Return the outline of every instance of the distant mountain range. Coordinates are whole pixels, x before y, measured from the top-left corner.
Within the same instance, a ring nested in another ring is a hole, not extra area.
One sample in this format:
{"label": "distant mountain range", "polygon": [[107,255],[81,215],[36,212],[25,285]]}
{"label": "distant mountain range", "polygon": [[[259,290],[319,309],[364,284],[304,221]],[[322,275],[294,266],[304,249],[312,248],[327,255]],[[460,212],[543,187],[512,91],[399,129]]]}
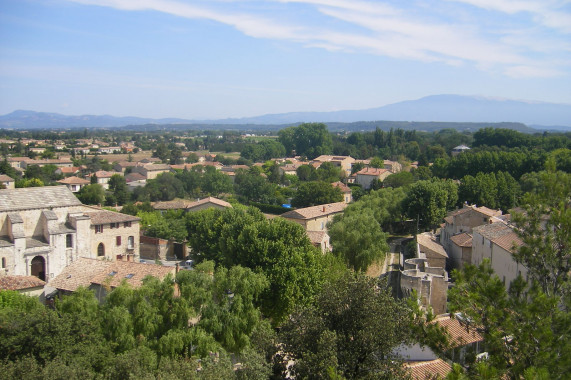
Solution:
{"label": "distant mountain range", "polygon": [[434,95],[415,100],[405,101],[371,109],[324,112],[296,112],[277,114],[271,114],[253,117],[212,120],[189,120],[173,118],[155,119],[132,117],[99,116],[95,115],[69,116],[58,114],[19,110],[0,117],[0,128],[26,129],[39,128],[118,127],[150,124],[155,125],[219,125],[250,128],[255,127],[297,124],[301,122],[346,123],[384,121],[394,121],[414,123],[415,122],[468,123],[487,124],[507,122],[526,125],[540,130],[560,130],[571,131],[571,104],[561,104],[500,99],[472,96],[448,95]]}

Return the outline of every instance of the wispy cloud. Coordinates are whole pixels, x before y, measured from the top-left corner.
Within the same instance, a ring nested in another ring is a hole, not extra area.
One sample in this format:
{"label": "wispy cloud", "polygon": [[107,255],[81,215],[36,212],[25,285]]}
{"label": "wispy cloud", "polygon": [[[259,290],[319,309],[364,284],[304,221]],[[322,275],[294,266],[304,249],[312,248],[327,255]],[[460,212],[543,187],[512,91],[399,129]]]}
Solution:
{"label": "wispy cloud", "polygon": [[447,1],[459,2],[469,4],[483,9],[501,12],[509,14],[524,13],[528,13],[534,18],[535,22],[551,28],[557,29],[565,33],[571,33],[571,14],[569,11],[569,5],[571,1],[567,0],[449,0]]}
{"label": "wispy cloud", "polygon": [[[231,26],[245,35],[252,37],[299,43],[307,47],[326,49],[330,51],[367,53],[396,58],[457,65],[471,64],[480,69],[501,72],[506,75],[519,77],[534,76],[540,77],[561,75],[569,67],[561,67],[560,62],[566,62],[559,55],[568,53],[571,49],[566,33],[571,33],[571,14],[563,9],[569,0],[448,0],[447,5],[470,6],[516,18],[521,14],[529,15],[531,21],[524,25],[518,20],[509,20],[509,28],[499,24],[490,30],[490,25],[474,16],[468,24],[457,21],[452,14],[442,15],[445,11],[431,13],[424,8],[421,13],[413,4],[358,0],[276,0],[256,1],[240,0],[198,1],[191,4],[175,0],[68,0],[82,4],[108,7],[128,11],[155,11],[189,19],[205,19]],[[524,35],[530,35],[529,29],[542,28],[527,44]],[[291,17],[300,11],[310,15],[314,18]],[[284,8],[290,17],[284,17],[280,12]],[[432,2],[433,7],[439,8],[439,2]]]}

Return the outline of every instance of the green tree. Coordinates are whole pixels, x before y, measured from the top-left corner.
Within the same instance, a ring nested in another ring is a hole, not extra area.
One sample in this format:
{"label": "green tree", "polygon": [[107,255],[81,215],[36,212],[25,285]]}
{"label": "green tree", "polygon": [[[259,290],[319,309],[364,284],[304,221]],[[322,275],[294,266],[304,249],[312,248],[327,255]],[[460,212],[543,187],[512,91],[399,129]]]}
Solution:
{"label": "green tree", "polygon": [[126,181],[124,176],[118,174],[114,174],[110,179],[108,185],[109,185],[109,189],[113,195],[116,202],[120,205],[125,204],[129,199],[129,193]]}
{"label": "green tree", "polygon": [[414,177],[412,173],[405,171],[397,173],[387,176],[383,182],[383,187],[393,187],[393,188],[406,186],[412,184],[414,181]]}
{"label": "green tree", "polygon": [[325,124],[319,123],[303,123],[296,127],[290,127],[279,131],[279,140],[286,149],[287,152],[295,151],[297,155],[306,156],[311,159],[324,154],[330,154],[332,150],[332,139]]}
{"label": "green tree", "polygon": [[307,182],[300,184],[291,202],[292,206],[297,207],[306,207],[343,201],[343,195],[340,188],[333,186],[329,183],[321,181],[319,182]]}
{"label": "green tree", "polygon": [[328,374],[335,373],[349,379],[394,378],[405,377],[400,363],[392,359],[391,351],[406,338],[408,331],[408,319],[406,306],[393,298],[382,283],[361,274],[348,273],[344,276],[325,286],[318,296],[315,303],[303,308],[292,315],[280,330],[280,337],[284,343],[284,351],[290,353],[293,363],[291,369],[296,377],[311,379],[328,378]]}
{"label": "green tree", "polygon": [[300,165],[296,170],[297,175],[301,181],[312,181],[317,179],[318,175],[315,168],[311,165]]}
{"label": "green tree", "polygon": [[323,181],[333,183],[331,182],[336,182],[341,180],[346,177],[344,170],[338,166],[330,162],[323,162],[316,171],[318,178]]}
{"label": "green tree", "polygon": [[334,254],[339,255],[348,266],[356,271],[360,271],[365,272],[371,264],[384,258],[389,249],[387,242],[387,234],[382,231],[380,226],[371,210],[365,210],[360,213],[353,213],[336,218],[329,231]]}
{"label": "green tree", "polygon": [[418,181],[411,186],[406,197],[403,201],[403,208],[407,216],[412,219],[418,219],[420,227],[424,229],[433,228],[440,223],[442,219],[446,216],[446,212],[454,206],[458,200],[457,185],[450,180],[446,181],[432,180],[434,181]]}
{"label": "green tree", "polygon": [[105,200],[105,191],[100,184],[91,184],[83,187],[77,194],[77,196],[82,203],[87,204],[95,205],[99,204],[103,204]]}

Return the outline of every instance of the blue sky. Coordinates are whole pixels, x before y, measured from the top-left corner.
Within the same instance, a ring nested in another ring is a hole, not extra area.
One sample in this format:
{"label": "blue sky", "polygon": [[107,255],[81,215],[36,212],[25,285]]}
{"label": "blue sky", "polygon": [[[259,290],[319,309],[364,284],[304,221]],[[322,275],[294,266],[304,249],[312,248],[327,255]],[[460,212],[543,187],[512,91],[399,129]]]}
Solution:
{"label": "blue sky", "polygon": [[254,116],[269,113],[365,109],[436,94],[461,94],[564,103],[571,103],[571,0],[375,0],[75,0],[0,0],[0,115],[21,109],[77,115],[84,114],[201,119]]}

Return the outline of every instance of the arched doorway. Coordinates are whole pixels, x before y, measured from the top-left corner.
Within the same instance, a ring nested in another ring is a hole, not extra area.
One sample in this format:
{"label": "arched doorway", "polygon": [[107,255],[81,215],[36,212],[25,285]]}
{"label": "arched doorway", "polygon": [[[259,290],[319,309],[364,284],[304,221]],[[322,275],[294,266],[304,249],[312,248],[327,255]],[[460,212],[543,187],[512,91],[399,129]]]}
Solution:
{"label": "arched doorway", "polygon": [[105,248],[103,243],[99,243],[98,247],[97,248],[97,255],[98,257],[105,256]]}
{"label": "arched doorway", "polygon": [[37,277],[42,280],[45,281],[45,259],[41,256],[37,256],[32,259],[31,264],[31,273],[32,275]]}

